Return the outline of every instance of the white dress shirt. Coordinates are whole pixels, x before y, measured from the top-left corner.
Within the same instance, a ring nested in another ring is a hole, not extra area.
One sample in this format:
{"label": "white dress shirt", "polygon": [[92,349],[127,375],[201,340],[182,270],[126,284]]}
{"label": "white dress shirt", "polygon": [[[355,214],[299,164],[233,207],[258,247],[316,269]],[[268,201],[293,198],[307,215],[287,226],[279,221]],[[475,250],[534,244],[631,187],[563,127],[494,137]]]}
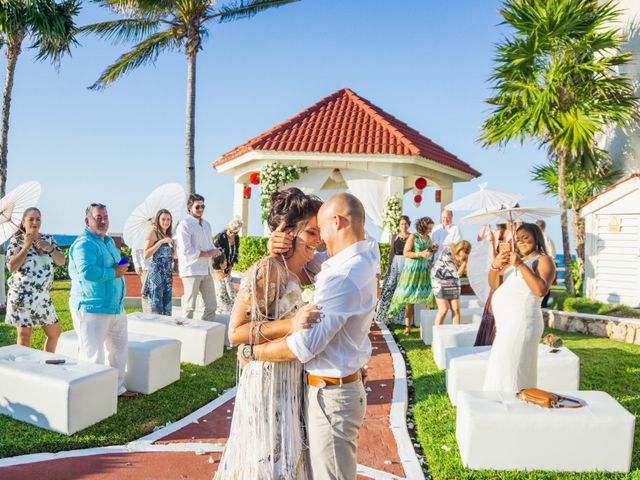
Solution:
{"label": "white dress shirt", "polygon": [[544,235],[546,253],[551,257],[555,263],[555,259],[557,252],[555,245],[552,239],[549,237],[543,232],[543,237]]}
{"label": "white dress shirt", "polygon": [[450,244],[454,244],[462,240],[462,236],[458,227],[452,224],[446,227],[439,223],[432,231],[431,236],[432,243],[438,245],[438,249],[434,257],[434,261],[438,259],[445,246]]}
{"label": "white dress shirt", "polygon": [[134,266],[136,270],[140,269],[144,271],[148,270],[152,261],[152,257],[145,259],[144,256],[144,249],[133,249],[132,252],[132,258]]}
{"label": "white dress shirt", "polygon": [[211,275],[213,271],[212,266],[212,261],[210,257],[201,257],[199,253],[214,249],[210,224],[204,218],[200,221],[189,215],[179,223],[176,233],[179,273],[180,277]]}
{"label": "white dress shirt", "polygon": [[366,364],[371,354],[371,345],[368,334],[372,323],[377,296],[375,270],[375,257],[368,242],[364,240],[351,245],[323,263],[321,272],[316,276],[314,303],[322,307],[323,318],[313,328],[296,332],[286,338],[290,349],[305,366],[306,371],[315,375],[340,378],[353,374]]}

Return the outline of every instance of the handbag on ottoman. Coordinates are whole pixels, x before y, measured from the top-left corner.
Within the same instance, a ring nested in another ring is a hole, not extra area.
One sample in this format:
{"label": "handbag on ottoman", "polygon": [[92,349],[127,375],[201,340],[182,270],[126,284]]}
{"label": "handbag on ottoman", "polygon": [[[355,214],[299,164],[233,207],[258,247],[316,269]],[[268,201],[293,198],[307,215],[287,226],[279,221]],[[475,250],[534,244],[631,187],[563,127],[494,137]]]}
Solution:
{"label": "handbag on ottoman", "polygon": [[[579,408],[585,405],[579,400],[566,397],[540,389],[534,388],[529,388],[527,389],[523,389],[516,393],[516,397],[521,401],[545,408]],[[565,405],[560,402],[573,402],[573,405]]]}

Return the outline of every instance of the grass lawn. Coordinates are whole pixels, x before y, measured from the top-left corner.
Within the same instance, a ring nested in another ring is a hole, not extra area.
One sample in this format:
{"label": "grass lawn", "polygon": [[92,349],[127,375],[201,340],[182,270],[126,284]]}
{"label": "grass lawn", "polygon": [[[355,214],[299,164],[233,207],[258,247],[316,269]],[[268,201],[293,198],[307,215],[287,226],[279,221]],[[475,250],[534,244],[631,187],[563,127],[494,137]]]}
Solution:
{"label": "grass lawn", "polygon": [[[391,329],[400,345],[405,351],[412,371],[414,392],[414,414],[419,441],[423,449],[429,472],[434,480],[457,479],[491,479],[514,480],[553,479],[640,479],[640,428],[637,424],[631,474],[626,475],[605,473],[582,474],[574,473],[473,471],[464,469],[461,463],[455,435],[456,409],[449,403],[445,383],[445,372],[437,369],[430,348],[423,344],[415,327],[410,337],[403,337],[403,325],[391,325]],[[640,346],[621,343],[606,339],[559,331],[552,332],[562,338],[566,346],[580,357],[581,377],[580,390],[602,390],[609,393],[637,418],[640,413]]]}
{"label": "grass lawn", "polygon": [[[186,363],[181,364],[181,375],[178,381],[150,395],[143,395],[130,399],[119,399],[117,414],[73,435],[68,436],[48,431],[4,416],[0,416],[0,458],[30,453],[52,452],[82,448],[123,444],[136,439],[153,431],[154,427],[178,420],[219,396],[223,391],[235,384],[235,350],[225,350],[224,356],[209,366],[203,367]],[[56,281],[53,286],[52,297],[64,331],[72,329],[71,317],[68,305],[70,281]],[[0,325],[0,346],[14,344],[16,337],[15,328],[4,323],[2,317]],[[41,329],[34,329],[33,348],[42,348],[45,337]]]}

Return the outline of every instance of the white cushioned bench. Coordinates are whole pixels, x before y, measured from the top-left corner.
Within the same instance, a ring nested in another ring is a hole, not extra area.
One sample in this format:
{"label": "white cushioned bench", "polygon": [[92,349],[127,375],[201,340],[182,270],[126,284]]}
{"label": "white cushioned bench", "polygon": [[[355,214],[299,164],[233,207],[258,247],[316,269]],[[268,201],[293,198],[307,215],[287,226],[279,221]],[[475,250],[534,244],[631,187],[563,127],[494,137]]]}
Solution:
{"label": "white cushioned bench", "polygon": [[[0,347],[0,413],[45,429],[68,435],[72,434],[88,427],[116,413],[117,409],[118,371],[107,366],[79,363],[72,358],[33,349],[18,345]],[[46,364],[45,360],[62,359],[66,360],[65,364],[54,365]]]}
{"label": "white cushioned bench", "polygon": [[441,370],[445,368],[445,351],[450,348],[461,347],[470,347],[474,344],[479,328],[479,324],[459,324],[457,325],[445,325],[433,326],[432,341],[432,353],[437,367]]}
{"label": "white cushioned bench", "polygon": [[130,332],[175,339],[182,343],[180,361],[203,365],[208,365],[223,355],[224,341],[227,336],[225,325],[221,323],[190,319],[179,317],[136,312],[127,315],[129,333]]}
{"label": "white cushioned bench", "polygon": [[484,308],[484,304],[477,296],[473,295],[462,295],[460,298],[460,305],[461,309],[470,308]]}
{"label": "white cushioned bench", "polygon": [[[449,356],[448,368],[446,372],[447,391],[452,404],[456,406],[458,393],[463,390],[474,391],[482,391],[491,347],[461,347],[459,348],[448,348],[446,352]],[[540,343],[538,353],[538,388],[550,391],[561,391],[578,390],[579,386],[580,364],[579,357],[565,347],[560,348],[556,354],[549,353],[551,348]]]}
{"label": "white cushioned bench", "polygon": [[[437,310],[425,310],[420,311],[420,331],[421,337],[425,345],[432,345],[432,340],[433,326],[435,325],[435,321]],[[483,310],[482,308],[467,308],[461,310],[460,324],[478,324],[481,322]],[[450,310],[445,318],[443,325],[451,324],[451,314]]]}
{"label": "white cushioned bench", "polygon": [[[145,394],[150,394],[178,380],[180,376],[180,355],[181,345],[179,340],[135,333],[128,333],[128,357],[125,380],[125,385],[128,390]],[[56,352],[75,358],[78,356],[78,340],[75,330],[63,332],[59,339]]]}
{"label": "white cushioned bench", "polygon": [[600,471],[613,472],[628,472],[630,467],[636,418],[607,393],[595,391],[571,391],[557,392],[568,397],[578,398],[587,403],[585,407],[573,409],[547,409],[523,403],[510,393],[465,391],[459,393],[459,402],[456,421],[456,435],[463,465],[472,469],[569,471],[576,472]]}

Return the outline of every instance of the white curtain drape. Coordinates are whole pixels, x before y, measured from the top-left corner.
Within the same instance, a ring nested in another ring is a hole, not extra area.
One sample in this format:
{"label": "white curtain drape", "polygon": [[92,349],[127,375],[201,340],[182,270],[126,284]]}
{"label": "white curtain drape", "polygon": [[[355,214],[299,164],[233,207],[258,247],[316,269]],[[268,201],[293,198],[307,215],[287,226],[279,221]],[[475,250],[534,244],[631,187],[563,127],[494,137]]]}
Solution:
{"label": "white curtain drape", "polygon": [[286,188],[294,187],[298,188],[308,195],[317,195],[320,190],[334,170],[330,168],[328,169],[311,169],[297,180],[286,185]]}
{"label": "white curtain drape", "polygon": [[385,178],[377,174],[363,170],[341,169],[340,172],[345,181],[350,192],[358,198],[363,204],[366,214],[373,222],[377,226],[381,228],[383,223],[383,214],[382,216],[387,189],[387,182]]}

